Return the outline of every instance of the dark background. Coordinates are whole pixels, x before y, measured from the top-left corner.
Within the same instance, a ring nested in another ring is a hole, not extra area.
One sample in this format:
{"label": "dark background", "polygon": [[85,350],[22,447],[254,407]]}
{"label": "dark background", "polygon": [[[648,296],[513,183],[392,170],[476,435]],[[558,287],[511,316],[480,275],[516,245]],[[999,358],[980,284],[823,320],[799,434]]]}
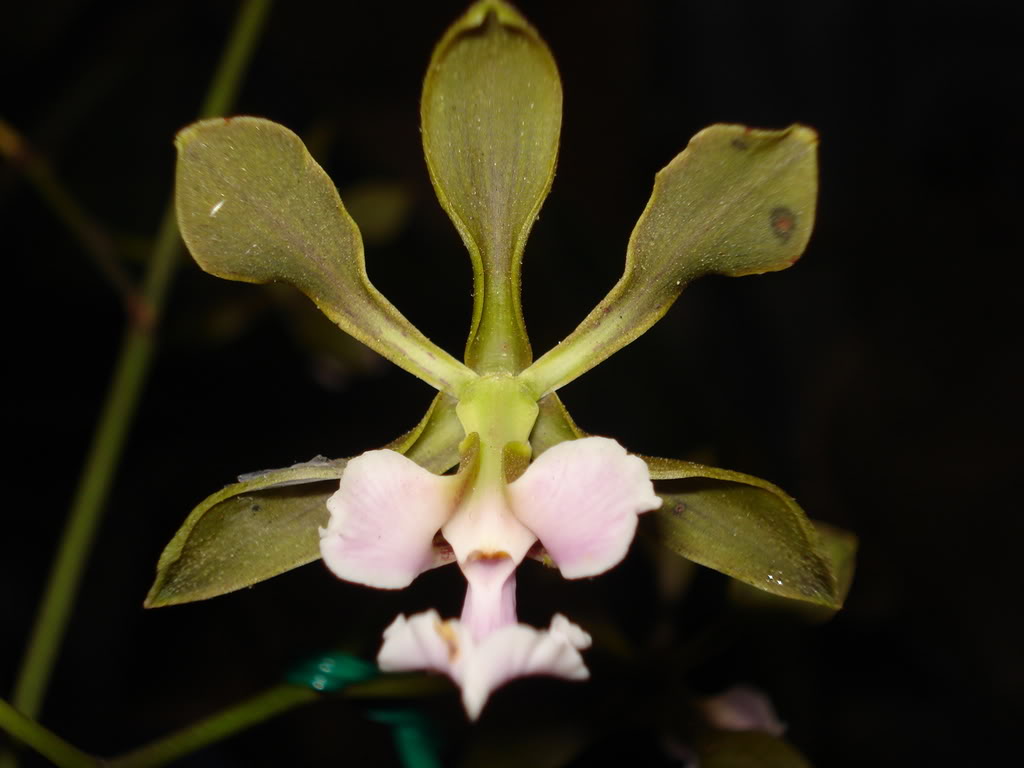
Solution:
{"label": "dark background", "polygon": [[[701,693],[743,681],[771,694],[794,742],[819,766],[983,764],[1011,745],[1024,678],[1020,650],[1020,506],[1015,497],[1019,451],[1019,285],[1009,274],[1020,259],[1021,24],[1016,2],[528,2],[518,4],[551,46],[563,74],[565,111],[558,176],[527,249],[523,280],[526,321],[538,355],[568,333],[620,275],[626,240],[650,193],[653,176],[706,124],[735,121],[768,128],[803,122],[820,131],[821,190],[815,235],[803,260],[788,272],[738,280],[709,279],[691,287],[653,331],[561,392],[579,425],[643,453],[696,458],[771,479],[794,494],[811,516],[854,530],[861,540],[858,572],[845,611],[823,626],[772,625],[746,631],[693,679]],[[335,581],[318,564],[209,603],[145,612],[140,607],[160,551],[193,505],[240,473],[325,455],[347,457],[388,441],[417,421],[432,393],[395,367],[340,347],[316,351],[291,298],[265,289],[215,281],[183,258],[161,334],[160,350],[82,587],[41,721],[88,751],[114,755],[261,690],[307,654],[343,641],[372,657],[379,631],[395,613],[437,604],[448,616],[457,612],[462,591],[454,568],[428,574],[406,593],[379,593]],[[343,192],[383,183],[405,212],[388,232],[367,241],[368,271],[378,287],[431,338],[454,353],[462,349],[471,306],[469,262],[430,189],[418,138],[418,93],[432,46],[464,4],[447,1],[401,4],[281,2],[276,7],[234,111],[273,118],[300,133]],[[196,113],[237,5],[231,2],[107,3],[66,1],[11,4],[0,27],[0,111],[46,158],[76,197],[114,237],[129,273],[138,274],[171,188],[174,133]],[[1,576],[0,690],[9,692],[117,350],[124,319],[117,296],[13,165],[0,161],[8,360],[8,501]],[[340,702],[293,713],[191,759],[189,765],[394,765],[387,730]],[[555,588],[525,565],[519,596],[527,618],[538,623],[573,600],[603,599],[636,638],[650,629],[651,569],[640,554],[619,571],[589,584]],[[540,696],[570,705],[581,695],[556,682],[524,681],[497,695],[485,719],[513,719]],[[672,618],[681,627],[714,610],[699,601]],[[657,749],[636,742],[635,764],[654,763]],[[714,593],[714,577],[702,573],[696,583]]]}

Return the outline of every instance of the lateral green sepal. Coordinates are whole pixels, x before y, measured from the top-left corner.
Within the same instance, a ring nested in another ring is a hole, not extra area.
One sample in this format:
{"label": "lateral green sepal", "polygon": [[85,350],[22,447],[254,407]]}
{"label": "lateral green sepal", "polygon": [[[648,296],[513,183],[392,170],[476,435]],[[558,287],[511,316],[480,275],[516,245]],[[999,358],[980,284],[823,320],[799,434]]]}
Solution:
{"label": "lateral green sepal", "polygon": [[[347,460],[318,458],[286,468],[250,473],[204,500],[193,510],[159,558],[156,578],[143,605],[158,607],[206,599],[247,587],[320,558],[318,529],[328,521],[327,499],[336,491]],[[451,398],[438,393],[423,419],[409,432],[384,447],[405,454],[431,472],[442,473],[458,462],[458,445],[463,436]]]}
{"label": "lateral green sepal", "polygon": [[158,562],[156,579],[144,602],[146,608],[158,607],[206,599],[252,585],[319,558],[318,526],[326,525],[328,514],[325,501],[336,490],[346,460],[301,463],[290,468],[252,473],[208,497],[195,508],[164,550]]}
{"label": "lateral green sepal", "polygon": [[651,515],[653,533],[668,548],[689,560],[714,569],[764,591],[785,597],[838,609],[845,595],[839,581],[840,569],[822,543],[814,526],[800,507],[790,496],[773,484],[752,476],[689,462],[666,459],[648,459],[652,478],[661,478],[655,485],[664,505]]}
{"label": "lateral green sepal", "polygon": [[785,269],[799,258],[807,244],[813,224],[817,192],[816,132],[799,124],[780,131],[758,130],[736,125],[713,125],[694,136],[685,150],[656,175],[654,191],[629,240],[624,275],[599,304],[566,339],[523,372],[524,381],[540,396],[561,387],[636,339],[662,317],[690,281],[709,273],[738,276]]}
{"label": "lateral green sepal", "polygon": [[365,270],[362,241],[357,226],[343,206],[334,185],[293,132],[269,120],[254,117],[203,120],[182,130],[177,137],[176,207],[180,231],[196,262],[206,271],[219,277],[253,283],[288,282],[303,292],[338,326],[389,360],[438,389],[456,396],[474,376],[470,370],[432,343],[371,285]]}

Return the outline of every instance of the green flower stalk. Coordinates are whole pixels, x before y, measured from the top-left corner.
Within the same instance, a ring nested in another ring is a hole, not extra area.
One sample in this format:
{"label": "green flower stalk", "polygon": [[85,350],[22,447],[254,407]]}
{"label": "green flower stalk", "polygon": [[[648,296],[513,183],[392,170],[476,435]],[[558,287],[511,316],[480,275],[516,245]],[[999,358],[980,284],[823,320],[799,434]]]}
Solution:
{"label": "green flower stalk", "polygon": [[515,604],[515,570],[528,555],[556,567],[569,579],[600,575],[625,557],[643,512],[656,517],[655,534],[674,552],[768,592],[838,609],[848,586],[850,550],[835,547],[835,536],[818,530],[789,496],[765,480],[686,461],[632,455],[610,438],[589,436],[574,424],[556,391],[637,338],[663,316],[688,283],[705,274],[745,275],[785,269],[799,259],[811,234],[816,198],[816,133],[803,125],[775,131],[719,124],[701,131],[656,177],[652,196],[629,240],[623,278],[564,341],[534,361],[520,305],[520,266],[528,234],[553,181],[561,121],[561,82],[551,53],[533,28],[502,0],[480,0],[455,22],[433,52],[423,89],[421,115],[425,159],[437,196],[469,251],[474,277],[473,317],[463,363],[431,342],[373,287],[366,274],[360,233],[329,179],[292,131],[255,117],[201,121],[178,135],[177,206],[181,232],[196,262],[212,275],[251,283],[291,282],[339,327],[439,391],[417,427],[385,447],[347,461],[323,459],[246,476],[199,504],[163,553],[146,605],[159,606],[204,599],[247,586],[319,558],[342,579],[378,588],[404,588],[424,570],[456,561],[468,581],[462,618],[444,620],[434,611],[399,618],[386,630],[378,663],[387,670],[431,669],[447,674],[460,686],[468,715],[477,718],[491,692],[513,677],[539,673],[581,680],[589,675],[581,653],[591,644],[587,632],[558,613],[545,631],[518,623]]}

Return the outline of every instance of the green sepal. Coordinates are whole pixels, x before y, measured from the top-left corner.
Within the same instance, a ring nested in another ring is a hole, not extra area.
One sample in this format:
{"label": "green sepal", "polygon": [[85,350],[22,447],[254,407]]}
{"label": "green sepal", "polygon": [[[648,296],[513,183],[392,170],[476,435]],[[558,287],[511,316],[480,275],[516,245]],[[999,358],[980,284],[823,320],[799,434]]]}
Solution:
{"label": "green sepal", "polygon": [[[156,579],[145,600],[145,608],[159,607],[206,599],[247,587],[320,558],[318,529],[328,523],[327,499],[336,491],[347,460],[328,460],[320,458],[291,467],[251,473],[204,500],[194,509],[162,553],[158,563]],[[458,445],[463,432],[454,412],[454,401],[439,393],[421,422],[411,431],[384,447],[403,453],[431,472],[442,473],[458,462]]]}
{"label": "green sepal", "polygon": [[690,281],[709,273],[738,276],[786,269],[800,257],[809,239],[813,224],[817,191],[816,132],[799,124],[780,131],[756,130],[737,125],[714,125],[697,133],[684,151],[656,175],[653,193],[630,238],[623,277],[568,338],[543,356],[522,374],[526,383],[539,397],[568,383],[641,335],[662,317]]}
{"label": "green sepal", "polygon": [[841,606],[844,602],[851,588],[856,567],[856,557],[859,546],[859,540],[856,534],[839,527],[813,519],[812,523],[817,531],[821,549],[831,562],[837,586],[837,595]]}
{"label": "green sepal", "polygon": [[714,569],[766,592],[835,609],[841,608],[844,595],[839,585],[839,572],[832,558],[824,548],[814,526],[797,503],[776,485],[752,476],[689,462],[664,459],[646,459],[664,505],[651,514],[655,535],[672,551],[694,562]]}
{"label": "green sepal", "polygon": [[181,233],[196,262],[206,271],[219,277],[253,283],[288,282],[306,294],[338,326],[386,358],[443,392],[456,396],[474,373],[426,338],[377,291],[367,278],[359,229],[345,209],[331,180],[309,154],[300,139],[291,131],[271,121],[252,117],[204,120],[185,128],[177,136],[176,210]]}
{"label": "green sepal", "polygon": [[442,474],[460,463],[459,445],[465,437],[464,431],[456,412],[457,400],[440,392],[434,399],[425,417],[413,431],[399,440],[407,439],[412,435],[406,447],[395,447],[395,443],[385,446],[401,453],[421,466],[437,474]]}
{"label": "green sepal", "polygon": [[702,729],[688,741],[697,755],[701,768],[811,768],[811,763],[794,747],[781,738],[765,732],[751,730],[747,731]]}
{"label": "green sepal", "polygon": [[318,527],[326,525],[328,517],[326,500],[336,489],[345,465],[345,459],[256,473],[211,495],[196,507],[165,549],[158,562],[156,579],[144,603],[146,608],[159,607],[206,599],[249,586],[315,560],[320,557]]}
{"label": "green sepal", "polygon": [[451,218],[470,253],[474,275],[474,305],[472,326],[466,350],[466,364],[481,373],[517,373],[533,359],[520,307],[520,267],[525,242],[553,180],[561,121],[562,88],[554,59],[538,33],[509,5],[499,0],[483,0],[474,4],[451,26],[433,52],[423,90],[421,102],[422,137],[428,169],[440,203]]}
{"label": "green sepal", "polygon": [[551,447],[561,442],[586,437],[587,434],[577,427],[561,400],[554,392],[542,398],[538,403],[539,412],[530,436],[530,442],[534,459]]}
{"label": "green sepal", "polygon": [[[763,613],[783,613],[814,623],[824,622],[832,618],[837,608],[788,599],[755,588],[741,581],[733,580],[729,586],[729,598],[739,604]],[[835,526],[816,520],[810,520],[817,533],[821,552],[830,560],[836,583],[838,602],[844,603],[851,587],[855,569],[858,540],[855,534]]]}

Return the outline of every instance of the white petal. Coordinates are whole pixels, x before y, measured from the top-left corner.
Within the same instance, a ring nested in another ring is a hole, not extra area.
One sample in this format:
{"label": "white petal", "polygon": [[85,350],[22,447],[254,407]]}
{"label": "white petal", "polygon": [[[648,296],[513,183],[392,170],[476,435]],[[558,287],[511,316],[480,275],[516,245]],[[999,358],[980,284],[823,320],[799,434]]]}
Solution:
{"label": "white petal", "polygon": [[590,676],[579,651],[590,646],[590,636],[561,616],[555,616],[550,630],[544,631],[522,624],[508,625],[491,633],[463,661],[461,686],[464,707],[471,720],[477,719],[491,693],[512,679],[528,676],[545,675],[574,680],[584,680]]}
{"label": "white petal", "polygon": [[384,642],[376,661],[382,670],[392,672],[419,670],[431,670],[445,673],[458,683],[459,677],[454,665],[461,646],[458,622],[443,622],[434,609],[407,618],[400,614],[384,632]]}
{"label": "white petal", "polygon": [[547,675],[574,680],[588,679],[589,673],[579,652],[591,643],[589,635],[560,615],[554,617],[549,630],[541,630],[522,624],[510,624],[491,633],[481,642],[476,642],[458,620],[441,621],[436,611],[432,610],[409,617],[399,616],[384,633],[384,643],[376,661],[383,671],[433,670],[446,674],[461,687],[463,704],[470,719],[477,719],[491,693],[514,678],[539,675]]}
{"label": "white petal", "polygon": [[441,531],[453,549],[468,586],[462,617],[463,624],[478,641],[497,628],[515,622],[515,570],[537,538],[512,514],[503,487],[473,489]]}
{"label": "white petal", "polygon": [[518,565],[536,540],[535,536],[513,513],[502,487],[491,489],[473,489],[442,529],[443,536],[452,547],[461,567],[473,557],[493,558],[503,554]]}
{"label": "white petal", "polygon": [[703,699],[700,706],[711,723],[716,727],[727,730],[746,731],[750,730],[761,731],[780,736],[785,732],[786,726],[779,718],[770,699],[762,692],[752,687],[740,685],[731,688],[716,696]]}
{"label": "white petal", "polygon": [[619,443],[606,438],[590,437],[557,444],[538,457],[521,477],[507,488],[515,516],[539,538],[565,578],[579,578],[597,575],[617,565],[626,554],[635,533],[638,514],[658,508],[662,502],[654,493],[646,465],[641,458],[628,455]]}
{"label": "white petal", "polygon": [[480,641],[493,631],[503,626],[516,623],[516,582],[515,573],[516,563],[509,557],[486,558],[471,556],[468,562],[461,567],[468,583],[461,619],[462,624],[476,641]]}
{"label": "white petal", "polygon": [[415,577],[435,564],[433,538],[453,510],[456,486],[452,478],[434,475],[400,454],[389,450],[377,450],[365,453],[349,462],[342,476],[339,489],[326,503],[331,514],[327,528],[321,530],[320,550],[325,563],[339,578],[377,588],[401,588],[407,586]]}

